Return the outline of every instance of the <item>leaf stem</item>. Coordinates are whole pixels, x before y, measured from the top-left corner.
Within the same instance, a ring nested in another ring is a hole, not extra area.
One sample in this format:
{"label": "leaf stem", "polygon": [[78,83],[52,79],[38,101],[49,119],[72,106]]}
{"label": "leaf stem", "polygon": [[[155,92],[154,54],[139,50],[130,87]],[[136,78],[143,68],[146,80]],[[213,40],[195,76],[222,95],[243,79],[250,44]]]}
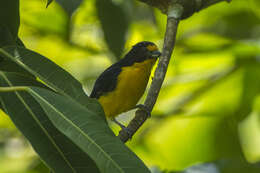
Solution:
{"label": "leaf stem", "polygon": [[28,87],[22,86],[17,86],[13,87],[0,87],[0,92],[8,92],[23,91],[27,91]]}

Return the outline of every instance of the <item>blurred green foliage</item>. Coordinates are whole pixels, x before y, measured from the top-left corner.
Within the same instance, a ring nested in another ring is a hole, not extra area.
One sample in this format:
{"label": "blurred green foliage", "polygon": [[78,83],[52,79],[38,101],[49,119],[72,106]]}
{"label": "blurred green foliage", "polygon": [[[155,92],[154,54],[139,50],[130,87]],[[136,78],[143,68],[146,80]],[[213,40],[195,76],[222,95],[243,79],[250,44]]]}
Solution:
{"label": "blurred green foliage", "polygon": [[[230,4],[220,3],[198,13],[180,23],[176,45],[167,75],[152,117],[138,132],[128,144],[131,149],[156,173],[163,169],[167,172],[178,171],[188,168],[185,172],[207,172],[234,172],[249,173],[260,172],[260,167],[258,163],[260,159],[260,58],[260,5],[259,0],[233,0]],[[159,11],[137,1],[132,1],[115,0],[107,2],[110,9],[119,11],[113,13],[105,12],[102,0],[85,0],[75,12],[69,11],[59,1],[51,3],[46,9],[46,1],[40,0],[20,0],[20,25],[19,36],[27,47],[47,57],[68,71],[75,77],[82,82],[87,93],[91,91],[94,81],[103,70],[121,57],[136,42],[146,40],[152,41],[162,47],[166,17]],[[47,172],[47,168],[39,160],[28,143],[16,129],[8,117],[1,112],[0,125],[0,173],[34,173]],[[119,117],[123,121],[128,122],[133,112]],[[226,74],[222,72],[230,69],[235,69]],[[117,128],[112,125],[113,130],[117,133]],[[201,163],[212,162],[205,164]]]}

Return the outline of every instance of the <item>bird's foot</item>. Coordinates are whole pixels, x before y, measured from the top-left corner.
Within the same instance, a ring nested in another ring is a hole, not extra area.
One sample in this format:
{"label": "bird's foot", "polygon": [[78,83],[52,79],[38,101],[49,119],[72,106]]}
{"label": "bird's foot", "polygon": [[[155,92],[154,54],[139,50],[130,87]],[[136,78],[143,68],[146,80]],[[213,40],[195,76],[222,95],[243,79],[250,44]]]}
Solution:
{"label": "bird's foot", "polygon": [[149,119],[151,117],[151,113],[147,106],[143,105],[144,104],[139,104],[134,107],[136,110],[137,108],[142,110],[145,111]]}
{"label": "bird's foot", "polygon": [[131,140],[132,134],[131,130],[121,123],[114,118],[111,120],[117,124],[117,125],[121,127],[121,130],[125,131],[128,135]]}

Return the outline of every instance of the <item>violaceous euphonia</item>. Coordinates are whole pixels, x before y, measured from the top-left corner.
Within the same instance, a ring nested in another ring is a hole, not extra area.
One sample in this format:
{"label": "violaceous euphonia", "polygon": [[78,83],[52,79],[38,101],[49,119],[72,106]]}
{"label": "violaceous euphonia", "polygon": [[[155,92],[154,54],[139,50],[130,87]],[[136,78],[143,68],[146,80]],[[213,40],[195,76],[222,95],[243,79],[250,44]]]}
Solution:
{"label": "violaceous euphonia", "polygon": [[155,63],[157,59],[161,54],[157,47],[154,43],[146,41],[138,43],[134,45],[130,51],[120,60],[106,69],[97,79],[95,83],[90,97],[98,99],[104,110],[106,117],[113,120],[122,127],[122,124],[121,124],[115,120],[115,117],[120,114],[128,111],[135,108],[139,100],[143,95],[149,80],[152,68]]}

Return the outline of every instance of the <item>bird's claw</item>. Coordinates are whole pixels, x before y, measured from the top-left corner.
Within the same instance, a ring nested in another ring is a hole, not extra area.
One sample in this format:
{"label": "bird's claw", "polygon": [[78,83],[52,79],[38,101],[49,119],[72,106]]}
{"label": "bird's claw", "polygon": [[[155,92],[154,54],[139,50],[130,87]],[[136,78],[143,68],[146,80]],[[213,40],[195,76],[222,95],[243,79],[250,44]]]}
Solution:
{"label": "bird's claw", "polygon": [[132,134],[131,130],[124,125],[122,124],[114,118],[114,119],[111,120],[116,123],[116,124],[120,126],[121,130],[128,134],[130,140],[132,138]]}

